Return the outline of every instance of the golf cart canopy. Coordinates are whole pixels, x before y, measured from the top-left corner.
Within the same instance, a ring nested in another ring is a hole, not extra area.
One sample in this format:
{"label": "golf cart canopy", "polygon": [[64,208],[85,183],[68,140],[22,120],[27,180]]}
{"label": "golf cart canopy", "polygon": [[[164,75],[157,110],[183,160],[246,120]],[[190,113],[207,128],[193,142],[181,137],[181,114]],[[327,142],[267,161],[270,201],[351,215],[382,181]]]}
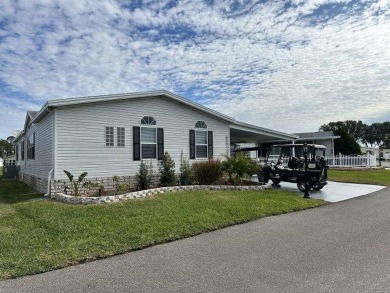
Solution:
{"label": "golf cart canopy", "polygon": [[[277,145],[273,145],[271,148],[269,155],[271,156],[294,157],[301,157],[301,159],[304,155],[304,144],[281,144]],[[312,158],[324,156],[326,147],[322,145],[312,144],[307,144],[309,158]]]}

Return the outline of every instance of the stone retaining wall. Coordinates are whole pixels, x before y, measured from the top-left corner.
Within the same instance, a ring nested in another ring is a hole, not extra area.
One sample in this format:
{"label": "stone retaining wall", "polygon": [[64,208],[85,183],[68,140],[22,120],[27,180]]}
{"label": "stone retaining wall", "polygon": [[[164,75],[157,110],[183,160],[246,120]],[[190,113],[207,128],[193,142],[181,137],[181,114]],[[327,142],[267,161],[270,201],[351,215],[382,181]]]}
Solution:
{"label": "stone retaining wall", "polygon": [[51,197],[52,199],[69,204],[97,204],[117,202],[125,200],[136,199],[155,195],[160,194],[172,192],[188,191],[197,190],[262,190],[270,188],[272,186],[261,185],[241,186],[219,185],[194,185],[192,186],[186,186],[164,187],[140,191],[132,192],[124,194],[112,196],[90,197],[78,197],[61,193],[52,194]]}

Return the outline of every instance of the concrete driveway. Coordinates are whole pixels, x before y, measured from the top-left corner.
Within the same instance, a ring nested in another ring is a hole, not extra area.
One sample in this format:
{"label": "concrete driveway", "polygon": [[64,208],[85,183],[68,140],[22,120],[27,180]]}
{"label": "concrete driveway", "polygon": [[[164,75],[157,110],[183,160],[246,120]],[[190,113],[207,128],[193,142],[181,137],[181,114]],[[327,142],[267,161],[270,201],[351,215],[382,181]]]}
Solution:
{"label": "concrete driveway", "polygon": [[[328,181],[328,183],[322,190],[318,191],[313,190],[309,192],[312,198],[322,199],[329,202],[337,202],[357,197],[377,191],[385,188],[386,187],[376,185],[358,184],[347,183],[343,183]],[[297,188],[297,185],[293,183],[281,182],[279,188],[285,189],[291,191],[301,193]],[[390,177],[390,171],[389,174]]]}
{"label": "concrete driveway", "polygon": [[277,292],[305,293],[390,292],[390,189],[386,188],[375,193],[345,201],[299,212],[266,218],[177,241],[101,260],[38,275],[0,282],[0,292],[8,293],[37,292],[41,293],[72,292],[98,293],[143,292]]}

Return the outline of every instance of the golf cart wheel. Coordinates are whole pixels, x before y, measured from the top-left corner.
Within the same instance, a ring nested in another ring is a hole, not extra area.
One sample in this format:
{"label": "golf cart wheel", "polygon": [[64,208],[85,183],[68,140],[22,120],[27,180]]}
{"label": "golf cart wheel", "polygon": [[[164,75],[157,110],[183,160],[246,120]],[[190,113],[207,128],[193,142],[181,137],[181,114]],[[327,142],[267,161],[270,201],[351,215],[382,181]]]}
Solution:
{"label": "golf cart wheel", "polygon": [[298,180],[297,183],[297,187],[301,192],[305,192],[305,181],[303,180]]}
{"label": "golf cart wheel", "polygon": [[272,179],[272,181],[274,185],[278,185],[281,181],[280,179]]}

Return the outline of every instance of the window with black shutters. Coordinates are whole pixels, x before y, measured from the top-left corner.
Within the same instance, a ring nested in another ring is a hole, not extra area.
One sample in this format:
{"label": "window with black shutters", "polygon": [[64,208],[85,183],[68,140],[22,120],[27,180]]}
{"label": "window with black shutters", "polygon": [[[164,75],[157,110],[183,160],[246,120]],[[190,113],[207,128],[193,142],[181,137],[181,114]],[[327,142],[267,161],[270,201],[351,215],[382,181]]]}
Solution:
{"label": "window with black shutters", "polygon": [[190,130],[190,159],[212,158],[213,154],[213,132],[207,130],[207,124],[203,121],[198,121],[195,125],[195,130]]}
{"label": "window with black shutters", "polygon": [[161,160],[164,152],[164,134],[162,128],[157,128],[157,122],[153,117],[149,116],[145,116],[140,120],[141,127],[135,126],[133,128],[133,160],[148,159],[156,159]]}

